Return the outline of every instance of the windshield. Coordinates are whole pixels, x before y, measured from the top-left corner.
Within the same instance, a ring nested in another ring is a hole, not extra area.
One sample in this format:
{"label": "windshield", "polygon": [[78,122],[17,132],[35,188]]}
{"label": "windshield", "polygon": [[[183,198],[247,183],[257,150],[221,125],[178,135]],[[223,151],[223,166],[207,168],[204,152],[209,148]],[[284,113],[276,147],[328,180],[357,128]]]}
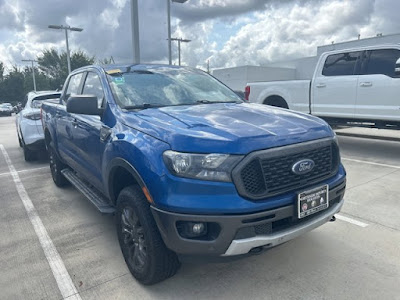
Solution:
{"label": "windshield", "polygon": [[139,107],[143,108],[157,106],[189,105],[202,103],[227,102],[236,102],[241,103],[242,101],[234,92],[208,74],[197,70],[163,68],[150,68],[152,69],[134,70],[129,72],[116,74],[108,76],[111,88],[118,104],[123,108],[131,108]]}

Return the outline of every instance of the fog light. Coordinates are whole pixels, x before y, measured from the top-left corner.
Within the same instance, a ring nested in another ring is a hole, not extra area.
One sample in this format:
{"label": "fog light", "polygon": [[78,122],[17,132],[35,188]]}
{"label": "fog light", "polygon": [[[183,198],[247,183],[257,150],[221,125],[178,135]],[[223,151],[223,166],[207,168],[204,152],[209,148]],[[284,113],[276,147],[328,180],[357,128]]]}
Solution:
{"label": "fog light", "polygon": [[199,235],[197,234],[201,234],[204,230],[205,227],[203,223],[195,223],[192,228],[193,233]]}
{"label": "fog light", "polygon": [[177,223],[177,229],[180,235],[184,238],[196,238],[201,237],[207,234],[207,223],[199,222],[192,222],[180,221],[178,222]]}

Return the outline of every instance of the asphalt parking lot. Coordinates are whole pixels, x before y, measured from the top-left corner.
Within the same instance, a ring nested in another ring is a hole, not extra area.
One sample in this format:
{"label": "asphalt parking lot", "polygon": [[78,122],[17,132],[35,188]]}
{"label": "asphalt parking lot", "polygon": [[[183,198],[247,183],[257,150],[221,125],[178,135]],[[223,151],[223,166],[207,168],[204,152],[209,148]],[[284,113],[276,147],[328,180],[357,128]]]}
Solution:
{"label": "asphalt parking lot", "polygon": [[[207,299],[213,298],[246,299],[400,299],[400,142],[395,142],[346,136],[339,137],[343,161],[348,173],[348,181],[344,207],[335,222],[331,222],[301,237],[261,254],[229,263],[209,264],[200,263],[183,264],[177,275],[159,284],[148,287],[138,284],[130,274],[119,249],[113,217],[100,214],[81,194],[72,187],[60,189],[53,184],[45,154],[37,161],[30,163],[24,162],[22,150],[18,145],[13,116],[0,118],[0,177],[0,299],[62,299],[60,283],[55,280],[54,268],[50,268],[51,257],[45,256],[43,248],[56,249],[52,255],[59,258],[73,283],[71,296],[63,299]],[[42,223],[51,244],[41,244],[30,220]],[[26,207],[26,196],[33,203],[32,207]]]}

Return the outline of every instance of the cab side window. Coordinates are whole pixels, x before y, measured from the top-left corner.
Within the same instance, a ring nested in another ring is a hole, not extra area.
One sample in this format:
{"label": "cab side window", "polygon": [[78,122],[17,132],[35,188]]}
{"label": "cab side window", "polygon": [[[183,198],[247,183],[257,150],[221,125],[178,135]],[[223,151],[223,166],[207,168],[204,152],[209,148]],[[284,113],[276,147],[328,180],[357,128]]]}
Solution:
{"label": "cab side window", "polygon": [[81,94],[80,87],[81,86],[80,84],[82,79],[83,73],[79,73],[70,77],[70,78],[67,89],[65,94],[65,98],[62,100],[66,101],[70,96],[77,95]]}
{"label": "cab side window", "polygon": [[88,72],[84,85],[83,90],[83,94],[88,95],[93,95],[97,97],[98,103],[98,107],[101,108],[103,103],[104,95],[103,89],[98,75],[96,73],[92,72]]}
{"label": "cab side window", "polygon": [[364,70],[363,75],[380,74],[385,75],[391,77],[399,77],[395,73],[396,62],[400,57],[400,50],[394,49],[382,49],[380,50],[372,50],[369,54],[369,58]]}
{"label": "cab side window", "polygon": [[326,60],[322,71],[322,75],[327,76],[339,76],[354,75],[358,60],[360,56],[361,52],[357,51],[358,52],[351,52],[329,55]]}

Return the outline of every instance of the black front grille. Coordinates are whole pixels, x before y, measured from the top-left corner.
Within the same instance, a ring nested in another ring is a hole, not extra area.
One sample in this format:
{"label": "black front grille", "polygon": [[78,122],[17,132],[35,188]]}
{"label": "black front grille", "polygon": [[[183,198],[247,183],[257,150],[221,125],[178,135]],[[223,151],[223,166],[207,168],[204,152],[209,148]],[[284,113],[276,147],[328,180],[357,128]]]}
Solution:
{"label": "black front grille", "polygon": [[[282,190],[293,188],[307,184],[311,180],[329,175],[332,171],[332,153],[331,146],[327,146],[322,148],[308,151],[292,155],[284,156],[278,158],[266,159],[261,162],[265,182],[268,189],[268,193],[276,193]],[[300,160],[305,158],[314,160],[315,165],[311,172],[303,175],[298,175],[292,172],[292,168],[293,164]]]}
{"label": "black front grille", "polygon": [[[339,161],[339,152],[336,144],[330,139],[329,141],[302,144],[263,151],[256,152],[249,155],[233,174],[234,181],[239,192],[242,196],[253,199],[260,199],[300,188],[322,180],[330,176],[337,170]],[[314,161],[315,165],[311,172],[299,175],[292,171],[293,164],[303,159],[310,159]]]}

